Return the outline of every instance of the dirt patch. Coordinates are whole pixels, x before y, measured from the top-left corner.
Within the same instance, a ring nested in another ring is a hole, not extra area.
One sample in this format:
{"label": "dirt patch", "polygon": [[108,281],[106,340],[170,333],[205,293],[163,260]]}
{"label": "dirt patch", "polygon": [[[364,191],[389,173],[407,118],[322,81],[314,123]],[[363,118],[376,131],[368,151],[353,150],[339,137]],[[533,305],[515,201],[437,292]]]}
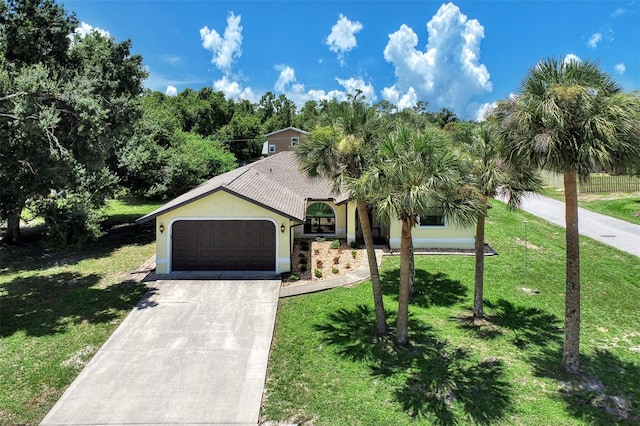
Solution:
{"label": "dirt patch", "polygon": [[520,245],[525,246],[530,249],[537,251],[542,251],[543,249],[544,248],[535,245],[528,241],[522,240],[521,239],[516,237],[515,240],[516,244]]}
{"label": "dirt patch", "polygon": [[[297,275],[301,281],[318,281],[333,278],[347,274],[358,268],[359,268],[366,253],[363,248],[353,249],[346,245],[346,240],[335,240],[297,239],[294,244],[292,260],[292,275]],[[295,282],[288,280],[284,283],[285,286],[295,284]],[[335,241],[339,241],[337,248]]]}

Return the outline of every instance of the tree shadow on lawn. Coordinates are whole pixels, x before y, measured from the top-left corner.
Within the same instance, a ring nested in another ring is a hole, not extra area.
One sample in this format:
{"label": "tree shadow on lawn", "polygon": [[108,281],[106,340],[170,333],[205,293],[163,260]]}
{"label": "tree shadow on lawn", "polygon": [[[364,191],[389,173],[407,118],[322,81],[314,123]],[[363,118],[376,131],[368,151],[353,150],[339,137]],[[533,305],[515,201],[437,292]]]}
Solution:
{"label": "tree shadow on lawn", "polygon": [[107,257],[120,248],[127,245],[136,245],[140,246],[148,244],[155,240],[155,230],[153,226],[127,225],[110,230],[95,241],[85,243],[79,246],[59,249],[49,246],[43,241],[32,242],[19,246],[4,246],[0,245],[1,273],[11,273],[21,271],[30,271],[43,270],[52,266],[65,265],[72,265],[86,259],[96,259]]}
{"label": "tree shadow on lawn", "polygon": [[581,374],[576,377],[568,376],[561,367],[562,348],[544,351],[531,358],[534,368],[534,374],[540,377],[546,377],[559,381],[559,394],[565,402],[568,412],[576,418],[584,421],[589,424],[606,426],[614,424],[621,425],[640,425],[640,365],[620,358],[609,350],[598,349],[589,355],[582,353],[580,357],[581,363]]}
{"label": "tree shadow on lawn", "polygon": [[561,343],[563,334],[563,329],[560,319],[554,315],[537,308],[516,305],[506,299],[500,299],[496,302],[485,301],[485,306],[487,310],[484,321],[479,324],[474,324],[472,316],[458,317],[460,327],[473,332],[478,338],[493,339],[504,335],[510,331],[510,339],[515,347],[524,349],[532,345],[539,346]]}
{"label": "tree shadow on lawn", "polygon": [[68,325],[85,322],[96,323],[107,323],[119,317],[118,311],[127,310],[134,306],[146,290],[145,284],[126,281],[103,289],[94,287],[100,280],[100,276],[95,274],[84,276],[67,272],[43,276],[17,278],[0,287],[0,299],[2,306],[0,313],[0,336],[7,337],[21,330],[31,336],[43,336],[63,332]]}
{"label": "tree shadow on lawn", "polygon": [[[468,290],[460,281],[449,278],[447,274],[440,272],[434,274],[422,269],[416,269],[414,282],[415,292],[411,299],[411,304],[422,307],[439,306],[445,307],[452,306],[465,300]],[[394,296],[397,300],[399,283],[400,269],[383,270],[380,276],[384,294]]]}
{"label": "tree shadow on lawn", "polygon": [[376,336],[374,332],[375,314],[371,306],[359,305],[352,310],[341,309],[329,315],[328,323],[316,325],[316,330],[322,333],[324,342],[337,348],[337,354],[353,361],[367,361],[373,375],[402,381],[402,385],[395,391],[395,395],[403,410],[413,417],[422,417],[441,425],[451,425],[468,422],[490,424],[506,416],[511,408],[511,385],[504,377],[505,368],[502,361],[493,358],[480,361],[474,359],[465,348],[454,348],[435,334],[432,328],[413,318],[409,319],[410,344],[402,347],[395,345],[391,335]]}

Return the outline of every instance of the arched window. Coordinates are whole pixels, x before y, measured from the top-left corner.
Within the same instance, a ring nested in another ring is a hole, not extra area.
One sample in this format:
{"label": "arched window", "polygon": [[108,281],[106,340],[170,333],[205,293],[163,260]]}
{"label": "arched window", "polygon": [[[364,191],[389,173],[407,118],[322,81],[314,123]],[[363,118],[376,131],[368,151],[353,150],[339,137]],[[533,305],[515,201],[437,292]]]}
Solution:
{"label": "arched window", "polygon": [[308,206],[306,212],[306,219],[304,227],[304,234],[335,234],[335,213],[331,206],[323,202],[316,202]]}

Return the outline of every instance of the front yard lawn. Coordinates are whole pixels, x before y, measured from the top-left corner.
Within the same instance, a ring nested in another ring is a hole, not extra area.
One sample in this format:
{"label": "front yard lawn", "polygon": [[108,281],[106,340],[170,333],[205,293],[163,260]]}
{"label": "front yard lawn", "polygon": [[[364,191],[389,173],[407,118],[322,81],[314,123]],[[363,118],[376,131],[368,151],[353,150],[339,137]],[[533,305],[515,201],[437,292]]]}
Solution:
{"label": "front yard lawn", "polygon": [[111,202],[105,212],[109,217],[107,225],[113,228],[97,241],[79,249],[53,250],[36,241],[22,247],[0,247],[0,424],[37,424],[60,397],[63,392],[146,291],[145,284],[131,281],[131,273],[153,255],[155,249],[153,228],[141,228],[131,224],[131,220],[153,209],[155,205],[147,204],[141,207],[134,202]]}
{"label": "front yard lawn", "polygon": [[[391,336],[376,337],[372,333],[374,318],[370,283],[281,300],[269,365],[262,419],[312,425],[355,425],[464,424],[533,425],[638,424],[640,420],[640,304],[640,259],[582,237],[582,333],[581,356],[583,376],[577,380],[567,377],[560,368],[563,336],[564,300],[564,230],[523,212],[509,212],[496,201],[487,222],[487,241],[500,255],[486,258],[485,294],[487,322],[475,326],[468,320],[472,310],[474,258],[462,256],[416,256],[416,293],[411,306],[411,345],[400,349],[394,345]],[[389,312],[389,325],[395,327],[399,257],[385,257],[382,267],[385,293],[385,307]],[[523,220],[528,220],[525,244]]]}

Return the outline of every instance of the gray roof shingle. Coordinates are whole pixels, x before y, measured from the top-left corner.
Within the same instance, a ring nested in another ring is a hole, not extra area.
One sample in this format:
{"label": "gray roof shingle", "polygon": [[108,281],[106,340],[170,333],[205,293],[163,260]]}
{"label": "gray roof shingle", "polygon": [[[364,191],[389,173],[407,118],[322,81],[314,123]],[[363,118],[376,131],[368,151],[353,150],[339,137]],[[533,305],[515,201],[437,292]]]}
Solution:
{"label": "gray roof shingle", "polygon": [[348,196],[342,192],[337,194],[333,192],[331,184],[325,179],[319,178],[309,178],[300,171],[292,151],[285,151],[217,176],[172,200],[150,213],[138,219],[138,223],[149,221],[160,215],[190,203],[218,191],[223,190],[295,220],[302,222],[305,218],[306,206],[306,200],[310,199],[327,200],[333,200],[338,204],[348,201]]}

